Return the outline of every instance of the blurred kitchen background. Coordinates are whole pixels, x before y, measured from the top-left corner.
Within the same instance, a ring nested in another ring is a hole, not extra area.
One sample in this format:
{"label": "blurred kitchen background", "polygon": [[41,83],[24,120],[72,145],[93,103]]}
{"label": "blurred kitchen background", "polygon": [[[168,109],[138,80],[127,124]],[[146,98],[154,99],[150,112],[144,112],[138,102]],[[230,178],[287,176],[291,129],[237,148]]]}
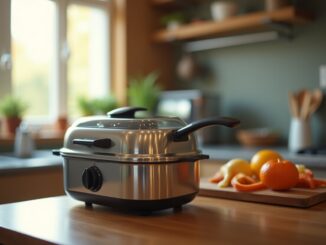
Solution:
{"label": "blurred kitchen background", "polygon": [[[65,130],[77,117],[103,113],[118,106],[133,105],[143,105],[152,109],[151,114],[176,114],[189,121],[216,115],[232,116],[240,119],[242,123],[240,128],[233,130],[223,128],[202,130],[201,141],[208,144],[238,144],[237,131],[244,129],[263,129],[278,135],[275,145],[287,145],[292,115],[289,106],[289,92],[296,92],[305,89],[310,91],[320,89],[325,93],[325,79],[321,74],[326,63],[326,2],[321,0],[309,1],[259,0],[232,1],[186,0],[28,0],[0,0],[0,52],[1,58],[0,81],[0,104],[10,104],[9,95],[14,95],[21,107],[23,123],[34,133],[40,148],[62,144],[62,137]],[[311,117],[312,145],[324,146],[326,138],[326,108],[323,102]],[[1,152],[11,149],[15,135],[9,132],[5,121],[6,115],[2,109],[1,134],[0,138]],[[148,100],[141,101],[142,96]],[[174,111],[170,107],[179,108]]]}

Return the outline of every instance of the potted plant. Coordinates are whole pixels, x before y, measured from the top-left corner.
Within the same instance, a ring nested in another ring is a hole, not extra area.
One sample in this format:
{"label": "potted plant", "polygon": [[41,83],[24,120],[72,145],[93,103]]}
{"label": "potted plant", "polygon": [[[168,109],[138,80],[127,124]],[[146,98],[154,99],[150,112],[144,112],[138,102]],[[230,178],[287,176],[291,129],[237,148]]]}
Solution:
{"label": "potted plant", "polygon": [[94,99],[93,103],[97,114],[105,114],[110,111],[117,108],[118,106],[118,104],[116,99],[114,96],[108,95],[110,96],[101,97],[103,98],[98,98]]}
{"label": "potted plant", "polygon": [[105,114],[110,111],[118,107],[118,105],[117,101],[115,97],[111,95],[110,95],[99,98],[89,99],[85,97],[80,97],[78,101],[79,108],[84,116],[96,115],[101,114]]}
{"label": "potted plant", "polygon": [[17,97],[11,95],[7,95],[4,99],[0,101],[0,111],[1,113],[4,117],[4,121],[8,131],[11,135],[15,134],[16,130],[16,129],[20,124],[22,120],[23,113],[27,110],[27,105]]}
{"label": "potted plant", "polygon": [[145,76],[143,76],[132,78],[130,80],[129,86],[127,91],[128,95],[129,105],[134,106],[138,106],[147,108],[150,113],[153,113],[160,94],[161,89],[159,87],[156,83],[158,76],[157,72],[153,72]]}
{"label": "potted plant", "polygon": [[174,12],[163,16],[160,20],[161,24],[165,26],[168,29],[175,29],[181,25],[181,24],[185,22],[186,19],[183,13],[179,12]]}
{"label": "potted plant", "polygon": [[80,111],[83,116],[88,116],[96,114],[95,113],[95,109],[92,100],[82,96],[78,98],[78,106]]}

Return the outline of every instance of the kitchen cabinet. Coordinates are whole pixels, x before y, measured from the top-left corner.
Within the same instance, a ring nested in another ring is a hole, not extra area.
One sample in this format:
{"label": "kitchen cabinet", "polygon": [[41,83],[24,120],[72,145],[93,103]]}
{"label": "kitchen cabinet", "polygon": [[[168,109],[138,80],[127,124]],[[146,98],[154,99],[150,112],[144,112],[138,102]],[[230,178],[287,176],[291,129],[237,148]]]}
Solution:
{"label": "kitchen cabinet", "polygon": [[304,24],[312,20],[311,14],[301,11],[293,6],[289,6],[281,9],[269,12],[265,11],[250,13],[233,17],[222,21],[204,21],[183,25],[174,29],[164,29],[156,31],[153,35],[153,41],[160,43],[175,41],[180,41],[197,39],[201,39],[214,36],[215,37],[226,36],[251,32],[255,32],[265,30],[269,30],[273,29],[273,24],[289,25]]}
{"label": "kitchen cabinet", "polygon": [[63,176],[62,166],[55,166],[40,168],[36,168],[24,169],[12,171],[0,171],[0,204],[4,203],[15,202],[39,198],[46,197],[62,195],[64,194],[63,181]]}
{"label": "kitchen cabinet", "polygon": [[15,157],[12,153],[0,154],[0,203],[4,203],[21,201],[45,197],[55,196],[64,194],[63,181],[63,171],[61,158],[52,155],[51,150],[37,150],[39,151],[34,151],[32,157],[28,158],[21,158]]}

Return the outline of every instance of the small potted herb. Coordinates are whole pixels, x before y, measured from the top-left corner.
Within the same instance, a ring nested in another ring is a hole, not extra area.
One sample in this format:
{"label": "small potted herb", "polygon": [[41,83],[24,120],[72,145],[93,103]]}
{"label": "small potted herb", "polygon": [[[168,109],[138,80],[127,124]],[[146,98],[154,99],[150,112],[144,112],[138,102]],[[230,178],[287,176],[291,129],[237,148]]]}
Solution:
{"label": "small potted herb", "polygon": [[9,134],[14,135],[16,131],[16,129],[20,124],[22,120],[23,115],[27,108],[27,105],[17,97],[10,95],[8,95],[0,101],[0,111],[4,118],[4,121],[7,127]]}
{"label": "small potted herb", "polygon": [[183,13],[179,12],[173,12],[173,13],[165,15],[160,19],[161,24],[165,26],[168,29],[175,29],[181,25],[183,23],[184,23],[186,18],[185,17]]}
{"label": "small potted herb", "polygon": [[99,98],[89,99],[85,97],[80,97],[78,101],[79,108],[82,114],[82,115],[86,116],[104,114],[118,107],[117,99],[113,96],[109,95],[104,97]]}
{"label": "small potted herb", "polygon": [[134,106],[138,106],[147,108],[150,113],[153,113],[159,97],[161,89],[159,87],[156,83],[158,76],[158,74],[154,72],[151,73],[145,76],[135,77],[130,79],[130,81],[128,89],[128,95],[129,105]]}

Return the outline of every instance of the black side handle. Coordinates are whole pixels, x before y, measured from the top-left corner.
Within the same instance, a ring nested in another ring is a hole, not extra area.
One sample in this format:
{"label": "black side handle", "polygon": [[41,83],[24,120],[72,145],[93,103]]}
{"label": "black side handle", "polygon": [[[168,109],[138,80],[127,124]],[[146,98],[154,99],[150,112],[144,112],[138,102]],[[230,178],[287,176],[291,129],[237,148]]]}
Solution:
{"label": "black side handle", "polygon": [[240,122],[238,119],[227,117],[220,117],[218,118],[213,118],[203,119],[192,123],[187,125],[184,127],[172,132],[172,140],[175,141],[185,141],[188,139],[188,135],[194,131],[204,127],[215,125],[220,125],[232,128],[240,124]]}
{"label": "black side handle", "polygon": [[58,149],[54,149],[53,151],[52,149],[52,154],[56,156],[60,156],[60,150]]}
{"label": "black side handle", "polygon": [[122,107],[113,110],[107,113],[107,116],[111,118],[135,118],[135,113],[138,111],[146,111],[147,109],[143,107]]}
{"label": "black side handle", "polygon": [[113,144],[112,140],[108,138],[103,138],[105,139],[95,139],[97,140],[91,139],[73,139],[73,144],[84,145],[84,146],[93,147],[105,148],[109,148],[113,146]]}

